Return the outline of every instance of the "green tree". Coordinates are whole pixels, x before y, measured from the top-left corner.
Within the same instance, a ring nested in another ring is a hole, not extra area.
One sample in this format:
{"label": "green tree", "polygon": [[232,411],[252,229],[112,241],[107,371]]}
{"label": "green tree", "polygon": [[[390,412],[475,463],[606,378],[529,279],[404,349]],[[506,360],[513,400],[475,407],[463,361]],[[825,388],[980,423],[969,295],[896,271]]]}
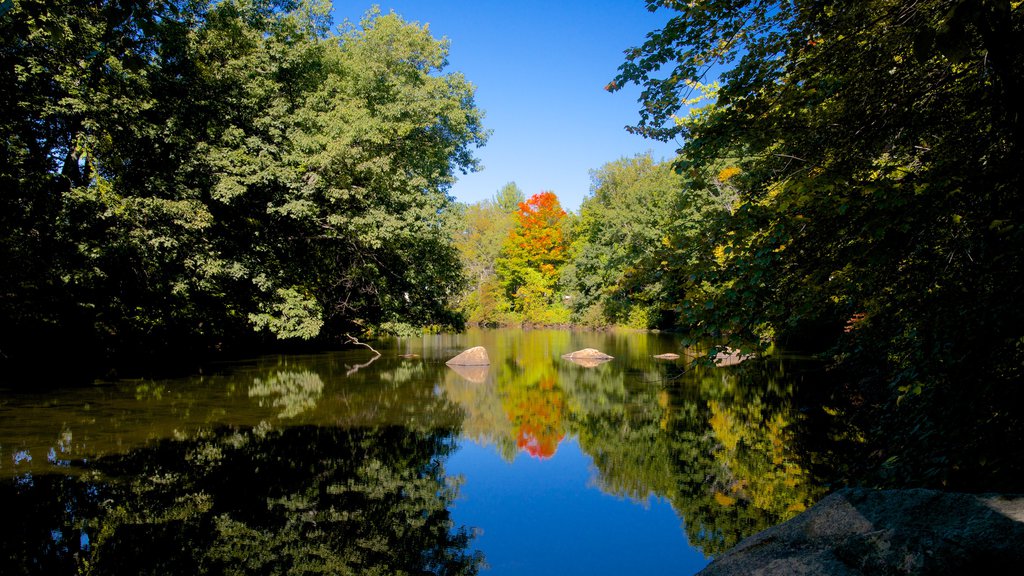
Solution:
{"label": "green tree", "polygon": [[[974,477],[1024,468],[1006,442],[1024,432],[1022,402],[1019,382],[1024,356],[1019,288],[1024,239],[1019,206],[1024,57],[1021,4],[1006,1],[938,0],[911,3],[875,0],[867,2],[671,2],[678,14],[628,55],[610,90],[632,82],[642,85],[644,107],[633,131],[659,138],[684,137],[679,168],[707,186],[722,169],[721,158],[741,158],[730,181],[737,203],[706,244],[717,259],[691,280],[715,288],[679,301],[687,326],[707,335],[744,339],[772,333],[784,341],[831,345],[833,357],[873,411],[859,411],[876,444],[865,457],[892,482],[970,483]],[[710,70],[724,69],[711,105],[687,112],[686,107]],[[667,3],[648,1],[651,11]]]}
{"label": "green tree", "polygon": [[503,298],[496,277],[496,265],[505,239],[515,225],[515,213],[520,202],[525,200],[522,192],[513,181],[500,188],[493,198],[462,207],[461,222],[456,231],[454,242],[459,252],[463,269],[468,276],[469,284],[463,297],[461,307],[471,324],[502,324],[508,322],[509,306],[507,300]]}
{"label": "green tree", "polygon": [[513,182],[509,182],[498,191],[495,195],[493,201],[501,213],[512,214],[518,210],[520,204],[526,200],[525,193]]}
{"label": "green tree", "polygon": [[623,324],[643,329],[661,324],[662,304],[666,299],[662,267],[668,239],[686,233],[682,228],[693,223],[700,214],[691,208],[693,195],[683,194],[684,181],[668,163],[655,163],[648,154],[611,162],[592,172],[591,195],[584,200],[573,236],[570,261],[563,271],[563,283],[570,295],[575,320],[588,324]]}
{"label": "green tree", "polygon": [[448,42],[435,40],[424,27],[374,12],[332,36],[325,2],[231,2],[67,3],[20,2],[0,20],[3,85],[0,121],[8,137],[0,154],[3,219],[0,260],[6,271],[0,287],[0,314],[7,328],[0,346],[5,358],[24,356],[42,342],[93,342],[120,357],[187,346],[202,351],[265,338],[311,338],[376,327],[454,323],[449,307],[460,285],[456,253],[451,244],[452,204],[447,192],[457,173],[477,168],[471,150],[485,141],[471,86],[460,74],[445,72]]}

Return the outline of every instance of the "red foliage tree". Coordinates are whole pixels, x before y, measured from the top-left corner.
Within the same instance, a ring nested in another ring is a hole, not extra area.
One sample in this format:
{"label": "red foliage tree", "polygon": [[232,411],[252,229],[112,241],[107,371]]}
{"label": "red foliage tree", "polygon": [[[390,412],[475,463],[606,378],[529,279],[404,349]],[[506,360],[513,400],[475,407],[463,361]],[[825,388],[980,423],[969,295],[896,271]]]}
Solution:
{"label": "red foliage tree", "polygon": [[557,266],[565,261],[566,243],[563,235],[562,222],[566,215],[554,193],[548,190],[534,195],[524,202],[520,203],[516,214],[517,226],[512,232],[513,245],[521,252],[518,256],[528,265],[539,269],[548,276],[553,275]]}

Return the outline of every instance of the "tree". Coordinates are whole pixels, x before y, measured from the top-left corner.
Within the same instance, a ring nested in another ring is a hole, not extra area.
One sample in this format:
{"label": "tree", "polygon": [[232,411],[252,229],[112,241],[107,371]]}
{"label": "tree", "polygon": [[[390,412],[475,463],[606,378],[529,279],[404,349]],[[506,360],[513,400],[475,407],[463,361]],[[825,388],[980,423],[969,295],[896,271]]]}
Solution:
{"label": "tree", "polygon": [[521,203],[526,200],[524,193],[514,182],[509,182],[498,191],[494,197],[493,202],[502,213],[509,214],[515,213]]}
{"label": "tree", "polygon": [[476,324],[501,324],[507,322],[508,305],[501,296],[495,273],[495,267],[505,239],[515,224],[514,214],[520,202],[525,200],[522,192],[514,182],[510,182],[497,192],[493,198],[463,207],[460,224],[453,241],[459,252],[462,266],[469,278],[470,283],[462,299],[461,307],[467,317],[467,321]]}
{"label": "tree", "polygon": [[[1021,459],[1005,448],[1006,438],[1019,438],[1024,430],[1022,413],[1004,407],[1024,405],[1017,382],[1023,362],[1019,298],[1024,229],[1020,226],[1021,72],[1024,68],[1021,6],[1007,1],[933,0],[911,4],[878,0],[867,2],[669,2],[679,13],[641,47],[629,51],[611,90],[632,82],[644,86],[640,121],[633,131],[659,138],[684,137],[679,169],[710,186],[724,158],[740,158],[730,182],[736,192],[736,205],[706,246],[719,257],[692,281],[716,286],[703,297],[680,300],[686,325],[705,335],[755,339],[772,333],[782,341],[823,343],[868,404],[879,407],[863,419],[878,447],[865,456],[892,478],[940,484],[962,482],[991,470],[1022,469]],[[685,114],[689,99],[711,69],[724,69],[710,105]],[[666,3],[648,1],[651,11]]]}
{"label": "tree", "polygon": [[556,289],[560,269],[566,258],[567,243],[563,232],[563,221],[566,215],[554,193],[547,191],[532,195],[526,202],[521,202],[515,215],[516,225],[506,237],[497,267],[499,280],[509,301],[513,303],[513,310],[522,315],[524,321],[535,323],[559,323],[567,320],[566,310],[559,300]]}
{"label": "tree", "polygon": [[603,325],[611,323],[631,325],[638,328],[654,327],[661,323],[662,303],[667,300],[662,281],[662,266],[665,256],[667,239],[683,234],[682,227],[693,223],[700,215],[691,202],[695,194],[684,194],[684,181],[668,163],[655,163],[648,154],[611,162],[592,172],[591,194],[583,202],[571,249],[570,261],[563,272],[563,283],[571,295],[574,315],[578,321]]}
{"label": "tree", "polygon": [[376,11],[338,35],[330,35],[329,6],[321,2],[231,0],[227,2],[95,2],[88,5],[20,2],[0,20],[3,85],[0,123],[9,135],[0,153],[3,215],[0,262],[9,273],[0,282],[0,315],[7,329],[0,346],[4,358],[24,357],[43,342],[95,342],[99,350],[83,350],[83,356],[131,358],[140,353],[186,348],[199,352],[267,339],[327,338],[350,330],[458,323],[449,306],[461,283],[451,238],[452,204],[447,192],[457,173],[476,169],[472,149],[486,140],[470,84],[459,74],[445,72],[448,43],[434,39],[425,28]]}

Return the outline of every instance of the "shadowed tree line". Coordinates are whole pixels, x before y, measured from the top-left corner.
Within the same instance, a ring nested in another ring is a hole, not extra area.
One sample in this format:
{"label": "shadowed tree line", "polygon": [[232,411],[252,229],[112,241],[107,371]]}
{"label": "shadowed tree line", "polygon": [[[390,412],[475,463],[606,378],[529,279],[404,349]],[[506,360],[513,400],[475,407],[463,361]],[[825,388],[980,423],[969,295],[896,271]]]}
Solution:
{"label": "shadowed tree line", "polygon": [[408,330],[410,326],[459,325],[447,304],[461,284],[457,256],[449,241],[450,186],[456,174],[477,168],[471,150],[485,140],[471,86],[460,74],[444,72],[448,42],[434,39],[424,27],[371,11],[363,21],[330,31],[329,4],[315,0],[145,1],[47,2],[24,0],[0,17],[0,121],[5,137],[0,153],[0,322],[4,323],[0,356],[6,365],[32,356],[39,346],[71,350],[95,369],[175,350],[197,355],[278,340],[325,340],[349,332]]}
{"label": "shadowed tree line", "polygon": [[1024,235],[1020,212],[1024,60],[1024,12],[1020,2],[971,0],[833,2],[829,1],[650,2],[649,10],[672,9],[670,21],[629,52],[609,91],[633,83],[643,88],[640,120],[632,132],[684,142],[675,168],[684,179],[683,196],[722,201],[697,235],[668,236],[659,271],[680,326],[702,337],[741,343],[773,340],[822,352],[832,365],[835,416],[861,428],[867,441],[851,443],[848,456],[857,477],[881,483],[1018,490],[1024,467],[1021,368],[1024,364],[1024,318],[1020,302]]}

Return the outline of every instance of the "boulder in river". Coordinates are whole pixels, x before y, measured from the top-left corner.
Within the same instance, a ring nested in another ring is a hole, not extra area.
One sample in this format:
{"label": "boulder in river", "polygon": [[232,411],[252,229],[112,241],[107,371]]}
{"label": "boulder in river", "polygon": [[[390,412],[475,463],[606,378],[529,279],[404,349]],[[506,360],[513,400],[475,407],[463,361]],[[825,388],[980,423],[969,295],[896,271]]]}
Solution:
{"label": "boulder in river", "polygon": [[942,575],[1007,573],[1013,566],[1024,567],[1024,495],[976,495],[920,489],[898,490],[840,489],[793,519],[749,537],[711,563],[698,576],[762,575],[767,576],[798,574],[843,576],[914,574]]}
{"label": "boulder in river", "polygon": [[464,351],[446,362],[448,366],[486,366],[490,365],[489,357],[485,348],[481,346],[478,346]]}
{"label": "boulder in river", "polygon": [[567,359],[588,359],[611,360],[613,357],[593,348],[586,348],[581,350],[562,355],[562,358]]}
{"label": "boulder in river", "polygon": [[653,358],[663,360],[676,360],[680,358],[680,355],[675,353],[664,353],[662,354],[654,355]]}
{"label": "boulder in river", "polygon": [[570,361],[578,365],[589,368],[597,366],[613,359],[613,357],[598,350],[591,348],[585,348],[585,349],[562,355],[562,358]]}

